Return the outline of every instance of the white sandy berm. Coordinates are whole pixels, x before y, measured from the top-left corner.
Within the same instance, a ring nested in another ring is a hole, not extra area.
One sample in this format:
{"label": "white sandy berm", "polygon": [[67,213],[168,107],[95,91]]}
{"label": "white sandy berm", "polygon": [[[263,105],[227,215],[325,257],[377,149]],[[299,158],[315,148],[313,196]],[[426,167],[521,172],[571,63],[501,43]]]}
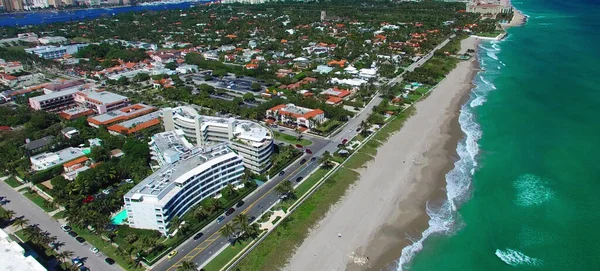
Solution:
{"label": "white sandy berm", "polygon": [[[369,256],[371,261],[380,257],[386,244],[382,244],[365,253],[366,247],[372,248],[372,242],[385,243],[375,239],[381,229],[391,225],[395,227],[407,226],[413,221],[424,215],[425,203],[435,190],[439,190],[439,180],[429,180],[436,178],[443,178],[443,174],[423,174],[423,167],[443,170],[450,162],[444,146],[451,138],[446,130],[450,122],[456,121],[456,116],[461,100],[471,87],[472,60],[461,63],[431,92],[430,96],[418,103],[416,113],[406,121],[404,127],[379,148],[376,156],[364,169],[360,170],[360,178],[353,187],[348,190],[344,198],[330,210],[324,219],[318,223],[292,257],[285,269],[290,270],[314,271],[327,270],[346,270],[350,265],[357,265],[359,269],[374,267],[366,260]],[[462,50],[476,47],[476,41],[470,38],[462,42]],[[405,235],[396,238],[405,239]]]}

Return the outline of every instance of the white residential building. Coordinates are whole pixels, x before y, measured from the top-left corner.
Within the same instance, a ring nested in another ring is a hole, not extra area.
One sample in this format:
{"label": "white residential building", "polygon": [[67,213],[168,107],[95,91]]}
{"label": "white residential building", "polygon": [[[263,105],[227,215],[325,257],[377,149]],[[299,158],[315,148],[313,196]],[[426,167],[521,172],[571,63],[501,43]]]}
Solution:
{"label": "white residential building", "polygon": [[30,157],[31,167],[33,171],[39,171],[51,168],[55,166],[61,165],[65,163],[83,156],[85,156],[85,154],[81,148],[76,148],[71,147],[55,152],[49,152],[43,153]]}
{"label": "white residential building", "polygon": [[198,153],[185,159],[181,159],[176,163],[166,165],[139,183],[124,196],[125,206],[129,226],[134,228],[149,229],[160,231],[164,235],[168,234],[169,222],[176,216],[181,217],[194,206],[204,199],[214,196],[228,184],[237,185],[244,171],[243,163],[241,157],[229,149],[225,143],[212,146],[200,148]]}
{"label": "white residential building", "polygon": [[261,173],[271,166],[271,155],[273,151],[273,136],[271,131],[267,128],[255,122],[230,118],[225,118],[199,115],[194,109],[190,107],[183,106],[175,108],[165,108],[163,111],[163,122],[166,131],[182,130],[186,137],[199,146],[202,146],[216,142],[227,142],[231,148],[243,157],[244,166],[257,173]]}
{"label": "white residential building", "polygon": [[325,121],[325,114],[323,110],[319,109],[313,109],[301,107],[297,106],[293,104],[281,104],[267,110],[266,112],[266,116],[274,121],[287,124],[291,124],[296,126],[310,129]]}
{"label": "white residential building", "polygon": [[0,256],[1,270],[30,271],[46,271],[47,269],[32,256],[27,253],[24,248],[15,241],[11,239],[7,233],[0,229],[0,252],[1,250]]}

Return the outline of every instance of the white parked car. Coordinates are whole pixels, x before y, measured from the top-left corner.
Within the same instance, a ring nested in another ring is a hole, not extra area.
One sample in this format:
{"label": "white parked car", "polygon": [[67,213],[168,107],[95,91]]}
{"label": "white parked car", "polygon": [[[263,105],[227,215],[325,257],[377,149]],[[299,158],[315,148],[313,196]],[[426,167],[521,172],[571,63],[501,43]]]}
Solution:
{"label": "white parked car", "polygon": [[90,251],[94,253],[98,253],[99,251],[96,247],[92,247],[91,246]]}

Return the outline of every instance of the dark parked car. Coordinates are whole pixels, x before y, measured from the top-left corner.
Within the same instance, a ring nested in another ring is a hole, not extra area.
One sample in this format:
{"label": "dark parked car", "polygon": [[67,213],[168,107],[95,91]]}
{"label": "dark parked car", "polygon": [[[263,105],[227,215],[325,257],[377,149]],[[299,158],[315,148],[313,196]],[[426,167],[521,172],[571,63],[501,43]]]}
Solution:
{"label": "dark parked car", "polygon": [[300,162],[300,165],[304,164],[304,162],[305,164],[307,160],[306,159],[302,159]]}
{"label": "dark parked car", "polygon": [[244,205],[245,202],[242,200],[240,200],[236,205],[237,209],[238,208]]}
{"label": "dark parked car", "polygon": [[281,176],[285,174],[285,171],[282,171],[278,174]]}
{"label": "dark parked car", "polygon": [[79,237],[74,238],[80,243],[84,243],[86,240],[83,238],[78,236]]}
{"label": "dark parked car", "polygon": [[342,145],[343,143],[345,145],[348,141],[348,139],[343,139],[342,141]]}
{"label": "dark parked car", "polygon": [[73,237],[77,237],[79,235],[77,233],[73,231],[69,231],[68,234]]}
{"label": "dark parked car", "polygon": [[307,148],[305,151],[307,154],[312,154],[312,151],[311,150]]}
{"label": "dark parked car", "polygon": [[304,147],[302,145],[298,144],[294,145],[298,148],[302,149]]}
{"label": "dark parked car", "polygon": [[104,260],[107,264],[112,265],[115,263],[115,262],[116,261],[111,258],[107,258]]}
{"label": "dark parked car", "polygon": [[304,178],[301,176],[296,178],[296,182],[299,182]]}
{"label": "dark parked car", "polygon": [[200,239],[203,235],[203,233],[201,232],[199,233],[198,233],[192,238],[195,240],[196,240]]}
{"label": "dark parked car", "polygon": [[316,157],[313,157],[309,160],[314,161],[316,160]]}
{"label": "dark parked car", "polygon": [[225,214],[227,216],[231,215],[235,210],[234,208],[230,208],[230,210],[229,208]]}
{"label": "dark parked car", "polygon": [[253,215],[249,220],[250,223],[254,222],[256,219],[255,215],[254,217]]}

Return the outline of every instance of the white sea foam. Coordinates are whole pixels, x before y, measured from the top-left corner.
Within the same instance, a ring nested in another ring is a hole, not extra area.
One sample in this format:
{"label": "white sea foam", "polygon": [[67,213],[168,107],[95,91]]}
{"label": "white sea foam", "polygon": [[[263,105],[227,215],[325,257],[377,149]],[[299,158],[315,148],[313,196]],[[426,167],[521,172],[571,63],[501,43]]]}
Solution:
{"label": "white sea foam", "polygon": [[548,187],[548,181],[543,179],[540,177],[533,174],[526,174],[521,176],[515,181],[514,185],[517,193],[516,198],[516,204],[523,207],[528,207],[537,206],[542,204],[552,199],[555,193]]}
{"label": "white sea foam", "polygon": [[507,248],[503,250],[499,249],[496,250],[495,255],[508,265],[515,266],[521,266],[525,265],[530,266],[542,266],[542,261],[536,258],[530,257],[519,251]]}
{"label": "white sea foam", "polygon": [[482,132],[479,125],[476,121],[475,108],[485,103],[487,94],[496,88],[494,84],[485,78],[488,74],[498,73],[489,71],[487,66],[488,62],[490,67],[498,66],[497,58],[491,57],[489,53],[494,53],[499,51],[499,49],[489,48],[479,44],[481,57],[484,52],[491,58],[484,61],[484,57],[479,58],[480,64],[485,70],[485,77],[482,72],[475,78],[474,83],[477,86],[472,90],[470,100],[462,106],[459,116],[459,124],[465,136],[457,146],[457,152],[459,159],[454,163],[454,167],[450,172],[446,174],[446,181],[447,201],[440,206],[436,207],[432,206],[428,203],[426,207],[427,213],[430,218],[429,223],[429,227],[424,231],[419,239],[413,240],[413,243],[402,250],[401,256],[397,263],[396,269],[400,271],[410,262],[417,253],[423,249],[423,243],[430,235],[441,234],[449,235],[454,233],[464,226],[457,209],[464,202],[469,199],[470,195],[471,181],[477,167],[477,163],[476,158],[479,153],[479,148],[478,141],[482,136]]}

